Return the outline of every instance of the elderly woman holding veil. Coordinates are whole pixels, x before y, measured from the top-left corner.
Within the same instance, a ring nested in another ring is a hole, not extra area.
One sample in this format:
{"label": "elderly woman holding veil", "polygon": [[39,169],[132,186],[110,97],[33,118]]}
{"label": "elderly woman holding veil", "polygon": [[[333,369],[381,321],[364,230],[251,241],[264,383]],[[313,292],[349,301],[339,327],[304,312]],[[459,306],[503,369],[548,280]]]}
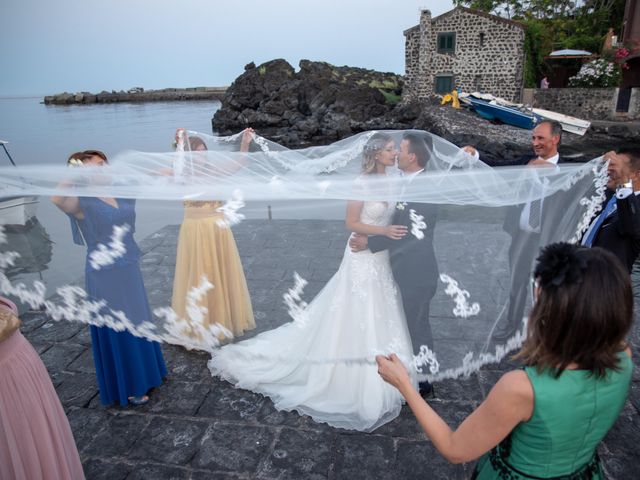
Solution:
{"label": "elderly woman holding veil", "polygon": [[[215,200],[209,201],[184,201],[184,219],[180,228],[177,246],[176,263],[173,287],[172,307],[178,316],[190,323],[196,320],[188,318],[187,311],[188,294],[205,279],[213,285],[197,302],[198,306],[207,310],[204,319],[205,327],[216,323],[228,329],[234,336],[241,335],[244,331],[255,328],[252,306],[239,254],[233,235],[220,210],[222,202]],[[187,135],[183,128],[176,131],[176,147],[178,151],[188,150],[192,168],[188,171],[210,171],[215,178],[217,172],[228,174],[242,167],[243,161],[215,169],[207,168],[206,145],[200,137]],[[246,129],[241,133],[240,151],[244,153],[248,150],[254,134],[252,129]]]}

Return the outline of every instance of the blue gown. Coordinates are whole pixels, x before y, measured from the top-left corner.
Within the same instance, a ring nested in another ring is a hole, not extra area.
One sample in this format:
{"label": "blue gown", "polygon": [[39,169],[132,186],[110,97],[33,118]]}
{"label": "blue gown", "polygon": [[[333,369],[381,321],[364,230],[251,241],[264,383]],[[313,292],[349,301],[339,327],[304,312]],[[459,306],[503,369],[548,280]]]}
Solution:
{"label": "blue gown", "polygon": [[[79,197],[80,205],[85,219],[70,218],[75,242],[87,245],[87,260],[85,270],[86,290],[91,300],[105,300],[109,309],[124,312],[128,319],[134,323],[146,320],[151,320],[152,316],[139,266],[140,251],[133,237],[135,226],[135,199],[117,199],[118,209],[99,199],[91,197],[85,198]],[[128,403],[128,397],[145,395],[151,388],[161,385],[167,372],[159,344],[133,335],[127,332],[117,332],[106,327],[91,327],[93,354],[101,402],[105,405],[117,402],[124,406]],[[127,252],[110,264],[94,270],[89,261],[89,255],[100,243],[106,246],[112,241],[113,227],[128,224],[130,228],[122,240]]]}

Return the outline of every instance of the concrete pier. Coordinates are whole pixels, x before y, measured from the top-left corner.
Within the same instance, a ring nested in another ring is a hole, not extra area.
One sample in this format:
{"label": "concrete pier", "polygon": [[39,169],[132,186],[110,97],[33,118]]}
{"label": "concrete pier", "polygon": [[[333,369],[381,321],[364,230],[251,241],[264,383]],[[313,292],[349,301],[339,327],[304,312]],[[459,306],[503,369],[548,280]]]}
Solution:
{"label": "concrete pier", "polygon": [[[233,388],[230,384],[211,377],[207,368],[208,355],[169,345],[162,346],[169,372],[167,382],[151,393],[150,403],[142,407],[102,407],[99,402],[88,327],[72,322],[53,322],[41,313],[25,314],[23,331],[45,362],[70,421],[88,479],[403,479],[468,479],[474,464],[452,465],[442,458],[423,434],[409,409],[405,406],[398,418],[369,434],[335,429],[293,412],[278,412],[268,398],[246,391]],[[281,295],[292,283],[292,273],[306,261],[309,282],[304,297],[309,301],[336,271],[348,236],[343,221],[246,220],[233,228],[244,265],[257,321],[265,330],[287,318]],[[609,480],[633,478],[640,462],[640,374],[638,370],[640,330],[637,315],[631,335],[635,367],[629,399],[618,421],[599,449]],[[507,361],[484,368],[469,378],[440,382],[435,385],[435,398],[428,402],[455,428],[482,400],[503,373],[514,368],[514,364]],[[171,297],[178,225],[166,227],[139,243],[144,253],[141,264],[152,307],[166,305]],[[634,291],[638,294],[638,275],[634,274]]]}

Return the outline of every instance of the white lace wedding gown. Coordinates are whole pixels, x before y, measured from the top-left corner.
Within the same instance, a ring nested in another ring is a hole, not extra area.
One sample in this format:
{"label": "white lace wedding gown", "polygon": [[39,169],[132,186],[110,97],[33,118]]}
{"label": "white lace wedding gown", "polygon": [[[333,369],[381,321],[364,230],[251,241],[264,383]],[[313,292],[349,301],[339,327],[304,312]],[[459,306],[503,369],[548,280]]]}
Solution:
{"label": "white lace wedding gown", "polygon": [[[238,387],[269,396],[278,410],[294,410],[310,416],[317,422],[325,422],[332,426],[363,431],[371,431],[396,417],[401,409],[402,397],[395,388],[385,383],[378,374],[374,356],[379,353],[396,353],[408,368],[411,360],[411,343],[402,308],[401,298],[390,269],[388,252],[384,251],[373,254],[368,250],[353,254],[347,245],[341,265],[336,273],[308,306],[306,321],[295,321],[247,340],[225,346],[215,353],[208,364],[212,374],[220,376]],[[361,222],[373,225],[388,225],[393,213],[393,207],[381,202],[365,202],[361,215]],[[414,369],[409,368],[411,375],[415,378]]]}

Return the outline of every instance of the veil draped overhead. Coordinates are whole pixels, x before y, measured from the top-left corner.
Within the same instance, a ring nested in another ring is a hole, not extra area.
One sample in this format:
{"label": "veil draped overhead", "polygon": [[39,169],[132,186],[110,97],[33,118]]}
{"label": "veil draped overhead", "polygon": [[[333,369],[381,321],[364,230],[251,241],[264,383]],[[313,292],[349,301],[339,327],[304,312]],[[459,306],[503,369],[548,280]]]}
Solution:
{"label": "veil draped overhead", "polygon": [[[433,244],[439,276],[436,292],[430,303],[429,320],[434,342],[421,350],[415,361],[424,379],[456,378],[499,360],[523,341],[523,320],[530,306],[529,271],[541,246],[559,240],[578,242],[603,200],[606,170],[600,158],[585,164],[550,167],[490,167],[445,140],[422,131],[385,131],[398,147],[407,132],[418,136],[430,152],[425,172],[409,180],[396,166],[388,167],[386,175],[363,174],[363,150],[375,132],[365,132],[327,146],[291,150],[256,135],[246,153],[240,151],[241,134],[222,138],[189,131],[189,137],[199,137],[206,145],[207,151],[123,152],[109,160],[109,166],[68,168],[63,163],[0,169],[0,197],[39,197],[39,219],[54,244],[51,262],[26,269],[25,244],[15,245],[14,226],[5,226],[0,237],[0,291],[32,309],[43,310],[54,319],[108,326],[150,339],[214,353],[224,343],[237,341],[292,321],[303,328],[308,305],[337,270],[347,250],[349,234],[344,225],[346,203],[350,200],[383,204],[402,209],[416,203],[432,205],[438,214],[429,220],[412,211],[410,235]],[[207,314],[197,301],[207,290],[222,287],[207,277],[187,293],[187,318],[181,318],[170,308],[177,230],[182,218],[183,202],[216,202],[217,223],[233,230],[252,300],[257,329],[237,338],[221,325],[205,326],[201,319]],[[134,233],[142,253],[140,262],[150,303],[154,314],[152,322],[127,317],[106,301],[89,297],[83,288],[84,258],[95,269],[106,269],[127,254],[126,236]],[[110,240],[89,251],[74,244],[67,217],[49,203],[51,195],[137,200],[135,224],[114,226]],[[393,352],[393,339],[380,338],[376,349],[352,355],[301,358],[310,363],[373,362],[376,354]],[[516,295],[525,308],[517,317],[517,329],[508,339],[496,340],[495,330],[508,323]],[[261,354],[288,361],[281,350]],[[530,224],[531,211],[540,212],[535,226]],[[354,280],[348,295],[360,294]],[[385,298],[387,291],[365,293]]]}

